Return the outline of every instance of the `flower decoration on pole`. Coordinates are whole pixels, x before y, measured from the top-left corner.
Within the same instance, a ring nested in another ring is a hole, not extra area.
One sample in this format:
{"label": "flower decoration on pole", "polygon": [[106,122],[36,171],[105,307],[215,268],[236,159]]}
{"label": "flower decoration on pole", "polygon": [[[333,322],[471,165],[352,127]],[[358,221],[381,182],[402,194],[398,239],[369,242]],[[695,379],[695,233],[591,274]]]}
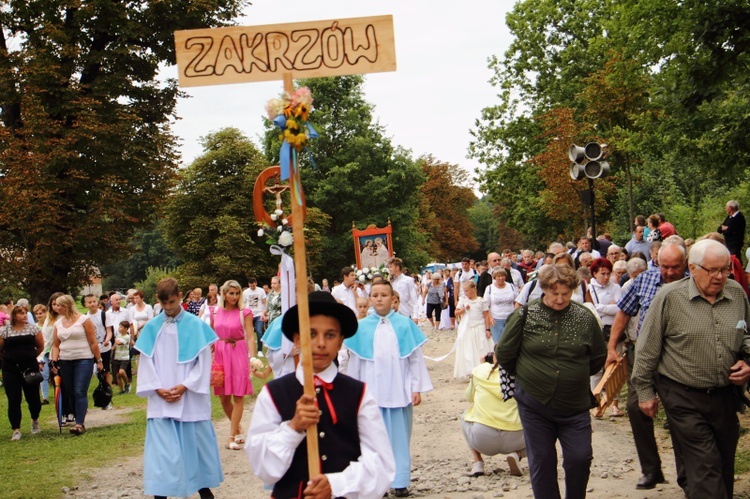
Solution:
{"label": "flower decoration on pole", "polygon": [[264,223],[259,223],[259,229],[257,233],[258,238],[259,237],[267,236],[266,243],[270,245],[278,245],[284,248],[291,246],[293,242],[293,234],[292,227],[284,216],[283,211],[284,210],[278,209],[271,215],[271,219],[277,224],[274,227],[270,226]]}
{"label": "flower decoration on pole", "polygon": [[306,149],[307,141],[318,137],[318,133],[307,120],[312,108],[313,99],[309,87],[300,87],[291,94],[284,92],[281,97],[269,100],[266,105],[267,115],[282,132],[279,137],[282,142],[280,154],[281,180],[288,180],[291,174],[289,167],[290,163],[296,172],[298,165],[298,153]]}

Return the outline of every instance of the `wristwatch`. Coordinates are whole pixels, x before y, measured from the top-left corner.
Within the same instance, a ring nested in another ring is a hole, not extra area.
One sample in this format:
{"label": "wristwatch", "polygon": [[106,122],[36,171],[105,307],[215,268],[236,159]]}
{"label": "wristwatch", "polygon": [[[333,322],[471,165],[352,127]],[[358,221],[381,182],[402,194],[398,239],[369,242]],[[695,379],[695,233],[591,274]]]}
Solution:
{"label": "wristwatch", "polygon": [[490,328],[486,328],[485,331],[491,331],[491,329]]}
{"label": "wristwatch", "polygon": [[100,358],[96,360],[96,364],[97,363],[103,362],[101,358]]}

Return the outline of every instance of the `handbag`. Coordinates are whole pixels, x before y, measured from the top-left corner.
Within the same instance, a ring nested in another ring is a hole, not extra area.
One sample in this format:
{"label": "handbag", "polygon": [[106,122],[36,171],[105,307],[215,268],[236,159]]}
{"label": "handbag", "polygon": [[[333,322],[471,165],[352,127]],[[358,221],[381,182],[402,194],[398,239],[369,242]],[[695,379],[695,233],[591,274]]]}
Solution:
{"label": "handbag", "polygon": [[224,369],[223,365],[218,363],[214,361],[211,367],[210,386],[217,388],[220,388],[224,386]]}
{"label": "handbag", "polygon": [[43,380],[43,376],[41,372],[37,369],[30,368],[23,371],[23,380],[25,384],[30,385],[39,385]]}
{"label": "handbag", "polygon": [[98,371],[97,376],[99,383],[92,395],[95,407],[106,408],[112,400],[113,394],[112,388],[106,379],[106,373],[103,371]]}

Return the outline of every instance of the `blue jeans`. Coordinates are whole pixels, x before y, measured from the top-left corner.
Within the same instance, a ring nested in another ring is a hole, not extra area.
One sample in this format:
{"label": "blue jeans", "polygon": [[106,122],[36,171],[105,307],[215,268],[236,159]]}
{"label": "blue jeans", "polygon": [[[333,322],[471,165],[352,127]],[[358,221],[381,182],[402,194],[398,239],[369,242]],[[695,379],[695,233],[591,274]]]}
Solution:
{"label": "blue jeans", "polygon": [[499,343],[507,320],[494,319],[495,324],[494,326],[490,326],[492,339],[495,344]]}
{"label": "blue jeans", "polygon": [[258,316],[253,316],[253,327],[256,335],[257,341],[257,351],[262,353],[262,344],[261,340],[263,335],[264,329],[264,323],[260,315],[256,315]]}
{"label": "blue jeans", "polygon": [[89,359],[69,360],[59,360],[63,385],[70,402],[70,406],[73,410],[77,425],[84,425],[86,415],[88,406],[88,389],[93,374],[94,358]]}
{"label": "blue jeans", "polygon": [[548,406],[540,403],[516,385],[515,397],[522,424],[533,492],[536,498],[557,499],[561,498],[557,477],[557,453],[555,445],[558,439],[562,447],[563,467],[565,473],[566,499],[582,499],[586,497],[586,490],[590,473],[590,466],[593,458],[591,418],[588,409],[572,415],[560,415]]}

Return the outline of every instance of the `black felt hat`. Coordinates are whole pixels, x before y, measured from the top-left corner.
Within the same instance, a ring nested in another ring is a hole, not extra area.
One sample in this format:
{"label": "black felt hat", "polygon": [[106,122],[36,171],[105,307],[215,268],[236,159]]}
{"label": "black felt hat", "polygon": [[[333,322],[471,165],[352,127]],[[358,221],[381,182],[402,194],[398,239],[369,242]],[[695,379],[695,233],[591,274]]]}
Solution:
{"label": "black felt hat", "polygon": [[[333,296],[329,293],[324,291],[316,291],[308,294],[309,313],[310,317],[318,315],[323,315],[336,318],[340,323],[342,335],[346,338],[353,336],[356,332],[358,327],[358,322],[356,316],[352,310],[347,306],[337,302]],[[299,327],[298,306],[294,305],[283,315],[281,328],[283,333],[288,339],[292,340],[293,334],[299,332]]]}

